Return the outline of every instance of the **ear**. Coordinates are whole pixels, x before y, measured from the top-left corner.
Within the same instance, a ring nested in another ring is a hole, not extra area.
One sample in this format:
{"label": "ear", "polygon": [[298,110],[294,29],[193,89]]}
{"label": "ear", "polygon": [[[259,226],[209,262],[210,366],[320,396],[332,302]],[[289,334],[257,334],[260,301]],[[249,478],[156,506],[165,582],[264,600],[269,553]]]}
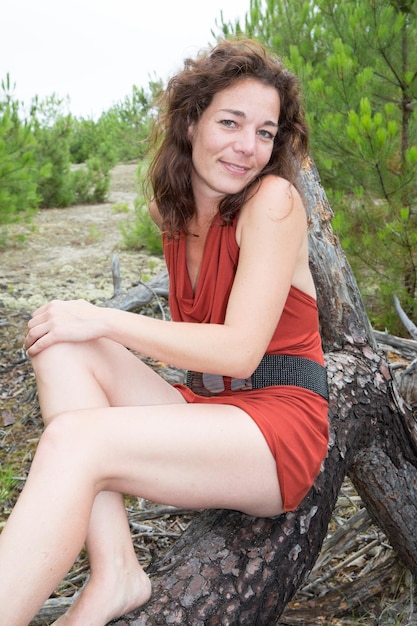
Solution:
{"label": "ear", "polygon": [[190,122],[188,126],[188,128],[187,132],[189,140],[192,141],[194,137],[194,134],[196,129],[197,123],[195,122]]}

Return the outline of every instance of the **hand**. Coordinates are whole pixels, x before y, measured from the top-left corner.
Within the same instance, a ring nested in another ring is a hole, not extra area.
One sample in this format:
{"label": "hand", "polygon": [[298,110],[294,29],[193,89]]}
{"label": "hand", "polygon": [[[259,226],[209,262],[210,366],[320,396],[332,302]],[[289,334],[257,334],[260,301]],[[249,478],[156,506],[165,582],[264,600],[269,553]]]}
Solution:
{"label": "hand", "polygon": [[36,310],[28,324],[28,332],[24,344],[26,350],[29,356],[34,356],[51,345],[62,342],[81,342],[102,337],[100,319],[100,314],[104,311],[99,307],[95,306],[83,300],[62,301],[54,300]]}

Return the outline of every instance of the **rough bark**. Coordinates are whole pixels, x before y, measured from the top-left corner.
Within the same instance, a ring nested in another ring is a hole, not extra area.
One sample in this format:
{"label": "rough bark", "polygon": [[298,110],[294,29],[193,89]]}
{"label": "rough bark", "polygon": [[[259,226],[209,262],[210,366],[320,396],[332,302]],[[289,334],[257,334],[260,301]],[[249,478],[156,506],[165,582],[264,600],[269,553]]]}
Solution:
{"label": "rough bark", "polygon": [[[204,511],[194,519],[180,540],[161,558],[148,568],[153,584],[153,596],[145,607],[111,623],[119,626],[152,626],[177,624],[195,626],[273,626],[313,566],[320,551],[341,485],[346,475],[350,476],[371,515],[384,531],[406,565],[417,575],[417,469],[417,430],[415,418],[397,393],[387,362],[378,349],[354,277],[331,227],[332,214],[314,166],[309,163],[300,178],[310,220],[311,266],[317,287],[323,344],[326,354],[330,392],[329,414],[331,435],[328,454],[319,477],[297,511],[271,519],[252,518],[233,511]],[[129,310],[131,303],[123,295],[113,299],[112,305]],[[141,285],[133,297],[140,301],[151,292]]]}
{"label": "rough bark", "polygon": [[[417,497],[417,424],[414,416],[398,393],[385,358],[378,353],[374,337],[355,280],[337,240],[333,238],[330,225],[331,212],[316,171],[313,165],[304,173],[302,180],[312,225],[311,233],[312,267],[317,287],[324,345],[329,362],[329,378],[332,394],[330,413],[332,429],[337,435],[337,449],[348,459],[347,472],[369,511],[411,571],[417,573]],[[332,372],[333,368],[338,369],[338,384]],[[350,434],[344,441],[343,432]]]}

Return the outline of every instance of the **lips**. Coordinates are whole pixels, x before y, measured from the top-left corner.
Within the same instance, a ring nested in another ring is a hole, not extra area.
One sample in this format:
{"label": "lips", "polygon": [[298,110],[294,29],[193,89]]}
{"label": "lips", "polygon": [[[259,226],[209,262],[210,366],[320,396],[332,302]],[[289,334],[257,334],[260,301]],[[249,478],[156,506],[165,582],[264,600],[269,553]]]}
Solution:
{"label": "lips", "polygon": [[221,161],[221,162],[227,170],[233,173],[240,174],[245,174],[249,171],[250,167],[240,166],[240,165],[224,161]]}

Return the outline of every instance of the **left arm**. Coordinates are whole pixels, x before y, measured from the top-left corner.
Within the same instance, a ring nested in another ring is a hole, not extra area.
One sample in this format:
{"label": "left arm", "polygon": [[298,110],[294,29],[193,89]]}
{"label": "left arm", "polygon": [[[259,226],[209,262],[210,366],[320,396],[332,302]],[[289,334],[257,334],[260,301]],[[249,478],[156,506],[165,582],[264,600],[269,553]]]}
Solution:
{"label": "left arm", "polygon": [[306,259],[306,216],[298,193],[286,180],[269,176],[241,210],[237,232],[240,254],[238,267],[228,304],[224,324],[200,324],[181,322],[168,322],[114,309],[97,307],[82,301],[52,302],[37,310],[30,322],[26,345],[29,355],[33,356],[53,343],[64,341],[83,341],[106,337],[148,356],[164,361],[181,368],[246,378],[253,372],[266,350],[281,315],[293,278],[309,271]]}

